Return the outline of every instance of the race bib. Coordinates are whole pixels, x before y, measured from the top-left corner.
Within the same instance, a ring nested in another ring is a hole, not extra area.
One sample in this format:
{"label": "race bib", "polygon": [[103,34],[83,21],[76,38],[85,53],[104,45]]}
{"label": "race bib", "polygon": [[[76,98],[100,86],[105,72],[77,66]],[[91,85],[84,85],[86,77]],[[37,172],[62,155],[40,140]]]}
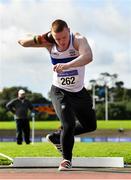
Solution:
{"label": "race bib", "polygon": [[69,70],[71,71],[67,71],[60,73],[57,74],[58,82],[60,86],[72,86],[76,84],[78,82],[79,78],[78,74],[78,70]]}

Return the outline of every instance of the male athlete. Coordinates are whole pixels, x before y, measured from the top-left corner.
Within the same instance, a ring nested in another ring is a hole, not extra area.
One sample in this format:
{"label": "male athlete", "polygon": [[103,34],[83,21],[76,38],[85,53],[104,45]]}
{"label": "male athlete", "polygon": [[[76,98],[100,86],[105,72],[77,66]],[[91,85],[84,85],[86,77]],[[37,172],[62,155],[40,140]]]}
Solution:
{"label": "male athlete", "polygon": [[92,100],[90,96],[84,86],[85,65],[89,64],[92,60],[92,52],[90,47],[87,41],[87,39],[78,33],[75,34],[71,33],[69,28],[66,22],[62,20],[58,19],[53,22],[51,27],[51,31],[45,34],[41,35],[37,35],[32,38],[19,40],[19,44],[25,47],[45,47],[50,54],[51,60],[53,67],[53,81],[51,89],[51,97],[53,105],[57,115],[61,122],[61,130],[57,132],[47,135],[47,139],[56,146],[57,149],[62,153],[63,159],[59,167],[59,171],[65,170],[69,170],[72,166],[71,162],[72,158],[72,153],[74,142],[74,135],[78,135],[83,133],[90,132],[96,130],[96,121],[95,112],[92,108]]}

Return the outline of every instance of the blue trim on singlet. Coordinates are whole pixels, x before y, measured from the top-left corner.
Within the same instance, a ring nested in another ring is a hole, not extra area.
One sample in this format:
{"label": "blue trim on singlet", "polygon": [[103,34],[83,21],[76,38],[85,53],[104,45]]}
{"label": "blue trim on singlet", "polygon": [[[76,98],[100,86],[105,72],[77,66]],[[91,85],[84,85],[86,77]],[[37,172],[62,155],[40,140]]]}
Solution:
{"label": "blue trim on singlet", "polygon": [[78,57],[63,58],[61,59],[56,59],[51,57],[52,64],[54,65],[58,63],[67,63],[75,59],[76,58]]}

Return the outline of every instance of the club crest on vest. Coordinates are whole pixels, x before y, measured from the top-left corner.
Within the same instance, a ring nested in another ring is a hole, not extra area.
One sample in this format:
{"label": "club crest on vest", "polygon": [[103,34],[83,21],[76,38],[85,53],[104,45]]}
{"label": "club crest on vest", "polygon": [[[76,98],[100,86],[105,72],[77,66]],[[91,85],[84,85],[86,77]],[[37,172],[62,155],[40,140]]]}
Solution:
{"label": "club crest on vest", "polygon": [[70,56],[75,56],[76,54],[76,53],[74,49],[70,49],[69,52]]}

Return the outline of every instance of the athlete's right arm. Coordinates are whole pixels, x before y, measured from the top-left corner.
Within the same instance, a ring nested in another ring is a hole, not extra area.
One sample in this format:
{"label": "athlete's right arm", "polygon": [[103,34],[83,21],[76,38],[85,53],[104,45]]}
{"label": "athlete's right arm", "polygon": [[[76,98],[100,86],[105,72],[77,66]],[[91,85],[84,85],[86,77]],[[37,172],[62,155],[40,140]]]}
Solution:
{"label": "athlete's right arm", "polygon": [[19,40],[18,42],[21,46],[26,47],[44,47],[49,48],[54,42],[50,37],[50,35],[48,38],[48,34],[50,33],[45,33],[47,34],[40,35],[36,35],[32,37],[27,38]]}

